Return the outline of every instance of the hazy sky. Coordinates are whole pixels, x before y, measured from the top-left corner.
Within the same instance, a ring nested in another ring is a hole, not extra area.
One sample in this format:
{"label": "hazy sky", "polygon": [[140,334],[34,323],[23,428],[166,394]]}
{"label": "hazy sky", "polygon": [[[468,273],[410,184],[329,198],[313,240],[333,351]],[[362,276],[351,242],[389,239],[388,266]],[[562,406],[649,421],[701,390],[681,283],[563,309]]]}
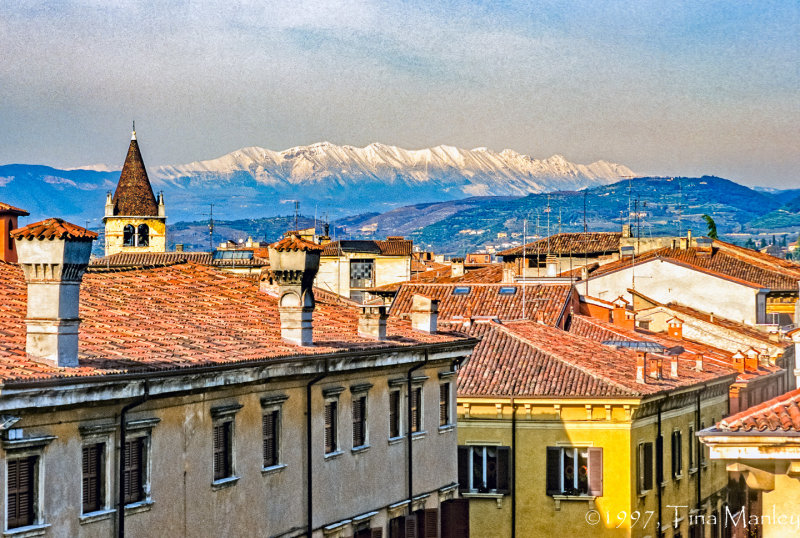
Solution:
{"label": "hazy sky", "polygon": [[120,167],[126,153],[131,119],[136,119],[140,143],[148,166],[213,158],[242,147],[256,145],[278,150],[324,140],[362,146],[374,141],[414,148],[445,144],[467,147],[511,148],[543,159],[557,152],[578,163],[606,159],[626,164],[639,173],[674,175],[715,174],[749,184],[799,187],[800,149],[800,1],[590,1],[468,2],[342,0],[273,2],[267,0],[181,1],[86,0],[32,1],[2,0],[0,8],[0,163],[37,163],[69,167],[100,162]]}

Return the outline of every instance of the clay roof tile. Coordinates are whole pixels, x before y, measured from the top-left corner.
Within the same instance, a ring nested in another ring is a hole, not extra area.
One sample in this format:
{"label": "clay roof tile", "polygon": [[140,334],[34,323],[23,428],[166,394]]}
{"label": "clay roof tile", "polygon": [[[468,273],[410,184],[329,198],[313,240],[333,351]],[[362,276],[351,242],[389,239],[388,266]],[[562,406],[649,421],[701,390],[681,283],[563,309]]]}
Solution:
{"label": "clay roof tile", "polygon": [[58,218],[50,218],[43,221],[33,223],[21,228],[11,231],[12,238],[27,239],[65,239],[80,240],[84,241],[97,239],[98,235],[97,233],[70,223]]}

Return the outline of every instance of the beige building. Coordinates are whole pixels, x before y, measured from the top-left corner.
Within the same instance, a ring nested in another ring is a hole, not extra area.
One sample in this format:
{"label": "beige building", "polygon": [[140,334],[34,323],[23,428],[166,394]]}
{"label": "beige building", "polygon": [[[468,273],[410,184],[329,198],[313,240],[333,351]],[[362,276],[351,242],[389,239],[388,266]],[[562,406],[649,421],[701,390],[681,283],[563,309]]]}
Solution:
{"label": "beige building", "polygon": [[55,218],[14,231],[20,265],[0,263],[0,380],[0,405],[2,506],[5,535],[24,536],[390,536],[467,536],[465,504],[457,498],[455,376],[476,342],[460,335],[436,331],[436,303],[421,304],[411,321],[388,320],[383,307],[354,308],[315,299],[311,284],[318,266],[319,246],[287,236],[269,250],[275,286],[260,287],[256,281],[193,263],[126,269],[87,268],[93,233]]}

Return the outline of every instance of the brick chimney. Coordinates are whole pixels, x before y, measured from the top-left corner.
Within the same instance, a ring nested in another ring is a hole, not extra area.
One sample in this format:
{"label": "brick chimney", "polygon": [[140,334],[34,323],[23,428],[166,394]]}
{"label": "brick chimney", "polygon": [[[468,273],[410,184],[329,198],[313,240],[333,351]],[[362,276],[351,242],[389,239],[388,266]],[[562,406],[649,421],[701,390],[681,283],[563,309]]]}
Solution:
{"label": "brick chimney", "polygon": [[668,322],[668,335],[673,338],[682,339],[682,326],[683,322],[678,318],[671,318]]}
{"label": "brick chimney", "polygon": [[745,369],[745,355],[740,352],[742,351],[737,351],[732,357],[733,367],[741,373],[744,373]]}
{"label": "brick chimney", "polygon": [[59,219],[46,219],[11,232],[13,237],[27,285],[27,314],[25,322],[27,327],[26,352],[29,357],[57,367],[78,367],[79,294],[81,281],[89,261],[93,241],[98,234]]}
{"label": "brick chimney", "polygon": [[650,368],[649,374],[651,378],[658,379],[662,379],[662,374],[663,360],[660,355],[656,355],[655,357],[651,357],[648,362],[649,362]]}
{"label": "brick chimney", "polygon": [[283,340],[299,346],[313,346],[312,327],[312,316],[315,305],[313,290],[313,282],[319,268],[320,254],[324,247],[304,240],[294,233],[269,246],[270,267],[274,279],[279,288],[278,297],[278,306],[281,324],[281,335]]}
{"label": "brick chimney", "polygon": [[4,203],[0,202],[0,260],[11,263],[16,263],[18,259],[14,241],[11,236],[11,231],[18,227],[18,216],[29,216],[28,212],[22,209],[17,208]]}
{"label": "brick chimney", "polygon": [[647,363],[647,353],[642,351],[636,351],[636,381],[639,383],[646,383],[646,379],[645,374]]}
{"label": "brick chimney", "polygon": [[386,340],[386,321],[388,317],[385,305],[366,305],[361,305],[358,322],[358,335],[365,338],[369,338],[377,340]]}
{"label": "brick chimney", "polygon": [[758,371],[759,357],[759,352],[752,347],[745,351],[746,360],[745,358],[745,369],[752,372]]}
{"label": "brick chimney", "polygon": [[701,352],[696,354],[695,365],[695,369],[698,371],[703,371],[704,367],[704,356]]}
{"label": "brick chimney", "polygon": [[439,301],[419,294],[415,294],[412,299],[412,307],[410,313],[412,329],[432,334],[437,332],[438,310]]}

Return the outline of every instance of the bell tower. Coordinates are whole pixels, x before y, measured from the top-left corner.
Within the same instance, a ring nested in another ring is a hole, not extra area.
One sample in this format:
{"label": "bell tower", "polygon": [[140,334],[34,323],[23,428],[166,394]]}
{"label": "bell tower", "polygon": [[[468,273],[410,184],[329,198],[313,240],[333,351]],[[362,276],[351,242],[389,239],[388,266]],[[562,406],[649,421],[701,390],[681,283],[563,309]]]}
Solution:
{"label": "bell tower", "polygon": [[166,217],[163,193],[159,193],[158,200],[154,195],[139,148],[134,124],[129,148],[116,190],[113,195],[109,192],[106,199],[104,220],[105,230],[105,256],[123,252],[166,252]]}

